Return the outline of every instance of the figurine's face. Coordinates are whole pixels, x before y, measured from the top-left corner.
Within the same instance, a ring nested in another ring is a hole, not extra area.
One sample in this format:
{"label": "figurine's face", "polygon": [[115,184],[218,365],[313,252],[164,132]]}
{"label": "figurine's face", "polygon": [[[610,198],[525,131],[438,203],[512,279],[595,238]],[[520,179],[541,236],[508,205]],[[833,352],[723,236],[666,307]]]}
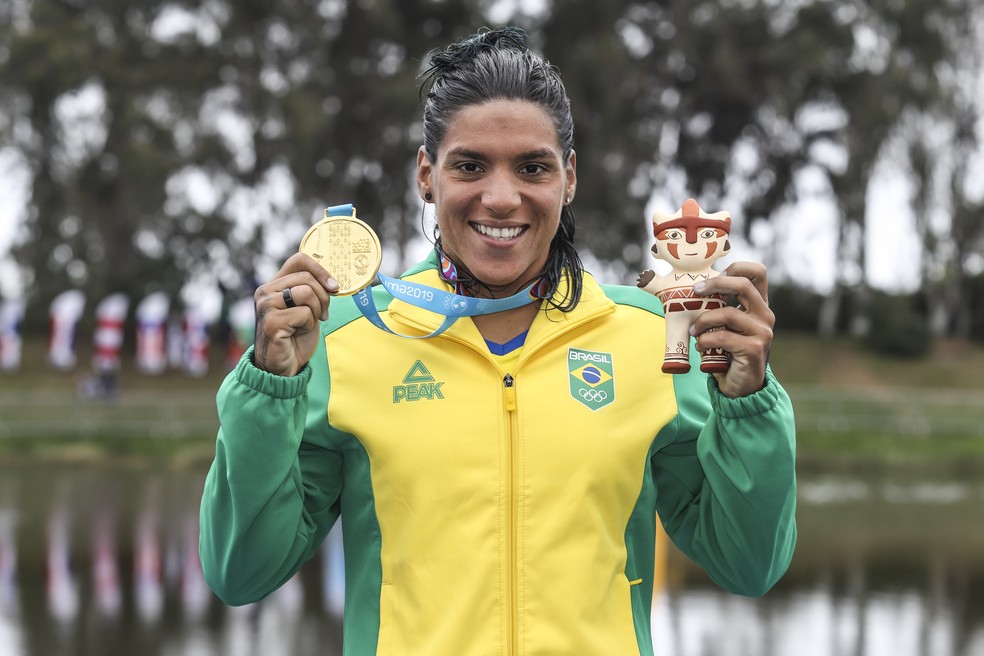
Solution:
{"label": "figurine's face", "polygon": [[727,254],[730,247],[728,243],[728,233],[723,229],[707,226],[699,227],[688,229],[679,227],[671,227],[657,232],[653,252],[654,256],[667,262],[675,269],[686,271],[699,271],[707,268],[714,262]]}

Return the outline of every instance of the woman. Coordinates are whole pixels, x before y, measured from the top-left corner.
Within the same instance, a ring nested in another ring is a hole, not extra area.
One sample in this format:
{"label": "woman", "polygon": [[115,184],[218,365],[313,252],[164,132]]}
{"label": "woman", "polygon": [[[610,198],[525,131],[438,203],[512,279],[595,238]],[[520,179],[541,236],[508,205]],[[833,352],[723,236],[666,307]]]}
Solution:
{"label": "woman", "polygon": [[[759,265],[735,264],[698,293],[733,295],[741,306],[707,312],[694,323],[696,350],[721,347],[734,355],[728,373],[672,377],[661,373],[665,326],[658,300],[635,287],[601,286],[583,270],[572,244],[576,164],[569,102],[556,70],[526,47],[523,32],[506,28],[480,33],[432,55],[424,112],[425,141],[417,158],[417,187],[437,218],[435,254],[403,275],[409,281],[470,296],[501,298],[533,286],[528,305],[462,320],[431,339],[401,339],[373,327],[347,298],[332,298],[338,284],[308,256],[296,254],[255,295],[258,320],[255,344],[220,389],[217,453],[206,482],[201,517],[201,558],[207,581],[231,605],[257,601],[288,580],[317,549],[335,520],[343,516],[346,565],[345,654],[652,654],[650,618],[656,513],[675,543],[724,588],[740,594],[763,595],[787,568],[795,541],[794,435],[790,402],[766,366],[774,321],[766,300],[766,271]],[[442,318],[396,299],[382,313],[404,334],[428,335]]]}

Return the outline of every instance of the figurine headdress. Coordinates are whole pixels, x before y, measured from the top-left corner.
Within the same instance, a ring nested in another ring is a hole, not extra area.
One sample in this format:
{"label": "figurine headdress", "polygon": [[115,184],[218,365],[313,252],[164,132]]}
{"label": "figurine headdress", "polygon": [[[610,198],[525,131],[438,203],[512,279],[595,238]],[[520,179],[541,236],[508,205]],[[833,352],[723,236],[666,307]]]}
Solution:
{"label": "figurine headdress", "polygon": [[688,198],[677,212],[671,215],[657,212],[653,214],[653,234],[658,237],[659,233],[670,228],[679,228],[686,232],[687,243],[697,243],[697,232],[700,228],[709,227],[720,229],[726,234],[730,234],[731,220],[730,213],[726,211],[721,211],[710,214],[704,211],[694,199]]}

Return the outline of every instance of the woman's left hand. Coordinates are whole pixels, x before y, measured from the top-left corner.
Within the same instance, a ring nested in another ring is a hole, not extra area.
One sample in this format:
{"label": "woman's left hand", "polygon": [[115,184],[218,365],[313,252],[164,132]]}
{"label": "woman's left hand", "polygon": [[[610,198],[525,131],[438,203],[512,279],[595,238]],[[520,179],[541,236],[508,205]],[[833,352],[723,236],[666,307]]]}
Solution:
{"label": "woman's left hand", "polygon": [[767,271],[764,265],[750,262],[735,262],[719,275],[693,287],[699,296],[720,295],[735,297],[739,306],[708,310],[700,314],[691,327],[691,334],[697,337],[696,348],[701,352],[710,348],[720,348],[731,353],[731,363],[727,372],[714,374],[721,392],[732,399],[756,392],[764,386],[766,366],[772,344],[775,316],[769,307]]}

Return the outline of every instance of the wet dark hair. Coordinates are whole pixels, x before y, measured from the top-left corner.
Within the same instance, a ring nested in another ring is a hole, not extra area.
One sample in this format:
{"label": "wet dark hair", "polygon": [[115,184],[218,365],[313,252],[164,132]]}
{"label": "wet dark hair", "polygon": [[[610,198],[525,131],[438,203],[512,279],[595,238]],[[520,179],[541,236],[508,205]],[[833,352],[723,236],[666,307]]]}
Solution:
{"label": "wet dark hair", "polygon": [[[422,75],[422,83],[424,147],[431,162],[436,163],[438,149],[455,114],[465,107],[497,100],[520,100],[534,103],[543,108],[552,119],[561,148],[563,161],[567,162],[573,150],[573,121],[569,99],[557,69],[528,48],[526,31],[513,27],[483,30],[430,54],[429,67]],[[547,297],[552,306],[564,312],[574,309],[581,297],[583,265],[574,246],[575,224],[573,212],[569,204],[562,208],[559,227],[550,245],[547,264],[542,274],[546,279],[549,292]],[[489,286],[476,278],[456,261],[460,282],[467,288],[482,287],[492,292]],[[551,299],[566,271],[569,283],[565,296],[557,302]],[[434,227],[435,248],[446,257],[441,246],[439,227]]]}

